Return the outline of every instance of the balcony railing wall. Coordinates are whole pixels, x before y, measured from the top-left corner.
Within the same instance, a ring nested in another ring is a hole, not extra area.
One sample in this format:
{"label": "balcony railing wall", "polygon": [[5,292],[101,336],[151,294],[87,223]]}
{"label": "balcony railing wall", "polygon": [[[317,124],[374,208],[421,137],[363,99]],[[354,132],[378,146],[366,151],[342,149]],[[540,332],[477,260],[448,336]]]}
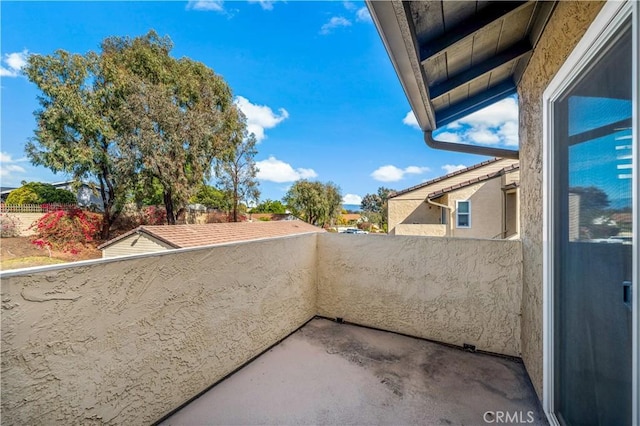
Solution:
{"label": "balcony railing wall", "polygon": [[222,378],[301,326],[316,314],[316,235],[305,235],[295,237],[95,262],[83,265],[14,274],[2,274],[2,424],[122,424],[137,425],[150,424]]}
{"label": "balcony railing wall", "polygon": [[348,239],[336,234],[320,234],[318,238],[318,306],[318,314],[329,317],[342,317],[346,321],[457,345],[470,344],[481,350],[519,357],[520,350],[521,246],[519,241],[478,240],[468,239],[411,237],[407,236],[382,238],[374,236],[359,238],[355,235]]}
{"label": "balcony railing wall", "polygon": [[497,241],[363,235],[313,234],[218,246],[51,266],[2,274],[2,424],[145,424],[156,421],[274,344],[317,314],[454,344],[472,343],[479,349],[511,355],[519,355],[521,250],[519,241]]}

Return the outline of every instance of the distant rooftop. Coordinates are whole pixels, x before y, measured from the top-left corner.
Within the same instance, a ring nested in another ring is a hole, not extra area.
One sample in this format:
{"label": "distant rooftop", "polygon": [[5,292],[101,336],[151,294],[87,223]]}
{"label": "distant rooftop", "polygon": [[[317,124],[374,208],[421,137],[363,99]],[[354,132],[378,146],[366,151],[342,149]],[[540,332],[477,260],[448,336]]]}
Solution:
{"label": "distant rooftop", "polygon": [[[501,176],[505,174],[519,169],[519,163],[514,163],[500,170],[477,177],[468,180],[433,192],[428,194],[427,198],[431,199],[453,191],[459,189],[495,178]],[[512,187],[517,187],[519,183],[515,183],[510,185],[514,186]]]}
{"label": "distant rooftop", "polygon": [[444,181],[453,177],[459,176],[472,171],[500,162],[504,162],[506,166],[499,172],[504,173],[508,169],[517,168],[519,164],[517,160],[498,158],[493,158],[470,166],[435,178],[411,187],[391,193],[389,198],[393,198],[419,189],[427,187],[436,183]]}
{"label": "distant rooftop", "polygon": [[143,233],[163,242],[174,248],[194,247],[231,242],[243,241],[325,231],[320,228],[299,220],[292,221],[244,222],[183,225],[146,225],[140,226],[101,245],[98,249],[103,249],[136,233]]}

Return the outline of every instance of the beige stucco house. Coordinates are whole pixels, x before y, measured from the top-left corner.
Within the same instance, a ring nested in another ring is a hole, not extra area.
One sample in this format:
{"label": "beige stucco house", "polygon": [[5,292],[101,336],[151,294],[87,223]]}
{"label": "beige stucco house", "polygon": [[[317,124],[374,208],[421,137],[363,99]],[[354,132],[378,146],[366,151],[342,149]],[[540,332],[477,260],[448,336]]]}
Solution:
{"label": "beige stucco house", "polygon": [[518,207],[519,166],[517,160],[495,158],[445,175],[397,192],[391,195],[388,202],[389,233],[393,235],[412,235],[472,238],[505,238],[515,236],[518,232]]}

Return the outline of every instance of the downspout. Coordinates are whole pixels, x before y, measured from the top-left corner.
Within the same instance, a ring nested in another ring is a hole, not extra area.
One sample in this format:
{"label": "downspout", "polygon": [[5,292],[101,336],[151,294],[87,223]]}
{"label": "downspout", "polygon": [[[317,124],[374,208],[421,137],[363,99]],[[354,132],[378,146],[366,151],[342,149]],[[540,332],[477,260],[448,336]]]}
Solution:
{"label": "downspout", "polygon": [[447,142],[434,139],[431,130],[429,130],[424,132],[424,140],[427,145],[428,146],[434,149],[451,151],[488,156],[502,158],[519,159],[519,150],[513,150],[472,145]]}
{"label": "downspout", "polygon": [[[448,210],[451,210],[451,207],[446,205],[435,202],[428,198],[426,198],[426,202],[429,204]],[[449,214],[449,220],[447,221],[446,228],[446,235],[444,236],[452,236],[447,234],[449,234],[449,225],[451,221],[450,216]]]}

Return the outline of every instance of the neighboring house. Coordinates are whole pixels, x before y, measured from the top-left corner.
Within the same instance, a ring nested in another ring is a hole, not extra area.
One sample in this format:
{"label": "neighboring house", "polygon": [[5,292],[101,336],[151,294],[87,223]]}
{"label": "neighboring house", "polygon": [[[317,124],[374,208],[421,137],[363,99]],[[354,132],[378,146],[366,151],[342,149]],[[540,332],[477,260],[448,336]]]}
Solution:
{"label": "neighboring house", "polygon": [[0,187],[0,199],[3,203],[5,201],[11,191],[12,191],[18,188],[10,187]]}
{"label": "neighboring house", "polygon": [[353,225],[362,222],[363,217],[361,213],[346,213],[340,215],[339,220],[341,220],[343,224],[344,223],[349,225]]}
{"label": "neighboring house", "polygon": [[388,200],[389,233],[393,235],[413,235],[476,238],[508,238],[518,233],[518,207],[519,165],[517,160],[495,158],[428,181],[410,188],[393,193]]}
{"label": "neighboring house", "polygon": [[[96,210],[102,211],[103,207],[102,198],[98,195],[96,195],[89,185],[83,182],[79,187],[77,191],[74,191],[73,186],[74,181],[64,181],[62,182],[51,183],[55,188],[69,190],[67,191],[75,192],[78,205],[82,207],[89,207],[93,206]],[[18,188],[2,187],[0,189],[0,199],[4,202],[12,191]]]}
{"label": "neighboring house", "polygon": [[323,232],[322,229],[299,220],[288,221],[220,223],[188,225],[143,225],[97,247],[102,250],[103,258],[108,258],[127,255],[164,251],[181,248],[203,246],[284,236]]}

